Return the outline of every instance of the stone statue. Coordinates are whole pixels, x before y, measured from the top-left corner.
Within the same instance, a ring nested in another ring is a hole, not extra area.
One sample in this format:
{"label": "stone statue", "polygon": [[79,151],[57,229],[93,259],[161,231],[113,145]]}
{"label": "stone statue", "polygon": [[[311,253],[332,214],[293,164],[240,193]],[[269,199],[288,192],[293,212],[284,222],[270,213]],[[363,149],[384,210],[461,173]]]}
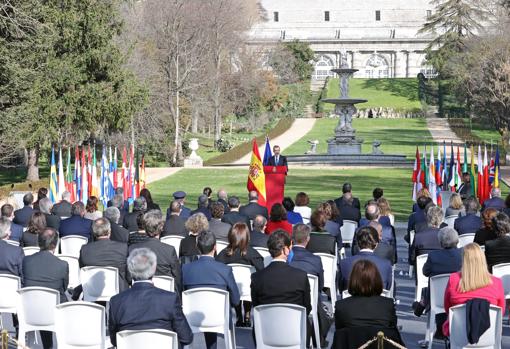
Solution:
{"label": "stone statue", "polygon": [[384,153],[380,150],[381,142],[377,140],[374,140],[373,144],[372,142],[372,155],[383,155]]}
{"label": "stone statue", "polygon": [[337,104],[335,108],[335,114],[339,115],[340,121],[335,131],[338,132],[338,131],[343,132],[351,132],[353,131],[352,122],[352,117],[356,112],[356,108],[352,105],[341,105]]}
{"label": "stone statue", "polygon": [[310,144],[310,148],[309,150],[304,153],[306,154],[316,154],[317,148],[318,143],[319,145],[319,141],[317,140],[310,140],[306,141]]}

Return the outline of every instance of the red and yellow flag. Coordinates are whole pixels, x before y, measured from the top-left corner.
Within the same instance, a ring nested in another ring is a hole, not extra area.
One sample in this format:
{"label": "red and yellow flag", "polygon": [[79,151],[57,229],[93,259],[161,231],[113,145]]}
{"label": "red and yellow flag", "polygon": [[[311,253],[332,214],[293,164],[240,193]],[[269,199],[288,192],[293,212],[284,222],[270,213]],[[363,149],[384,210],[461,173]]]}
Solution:
{"label": "red and yellow flag", "polygon": [[253,142],[253,147],[248,176],[247,187],[248,191],[254,190],[258,192],[258,203],[263,206],[266,206],[266,192],[265,177],[263,165],[259,152],[256,140],[254,137]]}

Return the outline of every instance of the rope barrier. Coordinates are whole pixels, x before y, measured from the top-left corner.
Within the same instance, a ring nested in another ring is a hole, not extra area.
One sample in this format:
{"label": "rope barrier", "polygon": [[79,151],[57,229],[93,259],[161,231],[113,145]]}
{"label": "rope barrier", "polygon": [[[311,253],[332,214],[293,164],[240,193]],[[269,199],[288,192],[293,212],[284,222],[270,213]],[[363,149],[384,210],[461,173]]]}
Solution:
{"label": "rope barrier", "polygon": [[1,349],[8,349],[8,345],[9,343],[13,344],[17,346],[17,348],[27,349],[31,349],[30,348],[19,342],[15,339],[9,336],[8,331],[4,329],[3,329],[1,333]]}
{"label": "rope barrier", "polygon": [[368,348],[371,344],[377,341],[377,348],[379,349],[383,349],[384,345],[384,341],[388,342],[389,343],[393,346],[399,349],[407,349],[407,348],[403,346],[384,336],[384,333],[380,331],[376,334],[378,335],[372,339],[368,341],[360,347],[357,349],[364,349]]}

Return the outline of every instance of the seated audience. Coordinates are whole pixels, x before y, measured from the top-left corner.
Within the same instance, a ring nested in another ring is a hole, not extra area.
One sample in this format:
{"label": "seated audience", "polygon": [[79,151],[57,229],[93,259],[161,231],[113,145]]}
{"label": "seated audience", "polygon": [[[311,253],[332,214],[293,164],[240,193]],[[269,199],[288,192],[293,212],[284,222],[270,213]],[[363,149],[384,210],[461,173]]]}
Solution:
{"label": "seated audience", "polygon": [[228,223],[222,222],[221,220],[224,214],[224,207],[221,203],[215,202],[211,206],[212,217],[209,222],[209,229],[215,236],[217,240],[226,241],[228,240],[228,235],[230,230],[232,226]]}
{"label": "seated audience", "polygon": [[212,218],[211,211],[209,208],[209,202],[207,197],[204,193],[198,197],[198,200],[197,209],[192,211],[191,214],[192,215],[196,213],[203,213],[209,221]]}
{"label": "seated audience", "polygon": [[[27,287],[36,286],[49,288],[59,291],[60,295],[60,303],[68,302],[65,293],[67,289],[69,280],[69,267],[67,262],[61,260],[54,255],[58,240],[58,235],[54,228],[45,228],[38,236],[38,242],[40,251],[23,259],[22,270],[23,268],[23,280],[22,287]],[[49,349],[53,347],[53,333],[49,331],[40,331],[43,347],[45,349]]]}
{"label": "seated audience", "polygon": [[39,209],[39,203],[41,199],[47,198],[48,194],[48,189],[43,187],[42,187],[38,189],[37,195],[37,199],[33,204],[33,206],[34,210],[38,211]]}
{"label": "seated audience", "polygon": [[343,195],[335,200],[335,204],[340,212],[340,217],[344,220],[349,220],[357,222],[361,219],[360,207],[360,203],[358,198],[353,197],[352,192],[352,187],[350,183],[345,183],[342,188]]}
{"label": "seated audience", "polygon": [[474,241],[481,246],[485,245],[486,241],[496,239],[497,237],[494,228],[493,222],[493,218],[497,215],[499,211],[494,208],[487,208],[481,213],[482,219],[482,226],[475,234]]}
{"label": "seated audience", "polygon": [[10,229],[10,235],[9,240],[20,242],[23,232],[24,228],[20,225],[13,222],[14,218],[14,207],[10,204],[6,204],[2,205],[0,210],[1,214],[1,217],[5,218],[11,222]]}
{"label": "seated audience", "polygon": [[181,302],[178,294],[160,289],[154,286],[151,280],[156,271],[157,263],[155,253],[146,248],[140,248],[132,251],[127,259],[128,270],[133,279],[133,287],[111,298],[109,306],[108,326],[111,343],[116,347],[116,336],[118,332],[125,330],[162,329],[175,332],[181,345],[191,344],[193,340],[193,334],[183,313]]}
{"label": "seated audience", "polygon": [[79,201],[72,204],[72,213],[71,217],[66,219],[62,220],[60,224],[59,233],[61,238],[70,235],[78,235],[86,237],[90,242],[92,239],[92,225],[93,221],[88,219],[84,218],[85,211],[85,207],[83,203]]}
{"label": "seated audience", "polygon": [[481,228],[482,224],[481,218],[477,216],[478,211],[479,207],[478,201],[475,197],[470,197],[466,199],[464,204],[465,206],[466,215],[462,217],[456,218],[454,225],[454,229],[458,232],[459,236],[464,234],[473,233],[473,234]]}
{"label": "seated audience", "polygon": [[[175,200],[179,203],[181,207],[180,216],[181,217],[185,220],[187,220],[191,215],[191,209],[185,206],[186,197],[186,193],[183,191],[177,191],[173,193],[174,200]],[[167,219],[169,218],[170,210],[167,210]]]}
{"label": "seated audience", "polygon": [[[124,220],[125,214],[126,216],[129,212],[129,205],[128,201],[123,199],[123,195],[122,193],[120,194],[115,194],[112,200],[108,201],[107,206],[108,207],[115,207],[119,210],[120,214],[119,221],[118,219],[118,224],[122,225]],[[117,191],[123,191],[122,188],[117,188],[116,192]]]}
{"label": "seated audience", "polygon": [[287,213],[283,205],[279,203],[275,203],[271,208],[269,221],[267,223],[265,233],[270,234],[275,231],[280,229],[285,231],[289,233],[289,235],[292,234],[292,225],[287,220]]}
{"label": "seated audience", "polygon": [[99,202],[97,197],[95,196],[90,196],[87,201],[86,208],[86,213],[84,214],[84,218],[94,221],[99,218],[103,216],[102,212],[98,210],[98,204]]}
{"label": "seated audience", "polygon": [[485,255],[490,272],[492,272],[492,267],[497,264],[506,263],[510,263],[510,219],[505,213],[498,213],[493,219],[494,231],[496,235],[496,239],[486,241],[485,248]]}
{"label": "seated audience", "polygon": [[468,198],[471,194],[471,177],[469,173],[467,172],[463,172],[462,175],[462,183],[459,187],[458,189],[458,193],[460,194],[462,200],[464,200]]}
{"label": "seated audience", "polygon": [[163,232],[162,237],[172,235],[186,236],[188,232],[185,226],[186,220],[180,216],[181,210],[181,206],[178,201],[174,200],[170,204],[169,208],[170,214],[167,218],[165,223]]}
{"label": "seated audience", "polygon": [[325,253],[333,255],[337,253],[336,249],[340,249],[342,245],[337,245],[336,238],[326,231],[326,226],[327,218],[325,214],[317,210],[312,214],[311,219],[311,228],[312,232],[310,235],[310,240],[307,246],[308,250],[313,253]]}
{"label": "seated audience", "polygon": [[268,212],[267,208],[258,204],[258,195],[257,191],[250,191],[248,197],[249,203],[246,205],[240,207],[239,212],[243,215],[247,216],[252,221],[257,215],[261,215],[267,219],[268,217]]}
{"label": "seated audience", "polygon": [[391,207],[389,202],[386,198],[382,197],[376,201],[379,208],[380,213],[379,222],[383,225],[387,225],[394,226],[395,218],[392,212],[391,211]]}
{"label": "seated audience", "polygon": [[32,205],[33,203],[34,198],[32,193],[28,193],[23,196],[23,201],[24,207],[17,210],[16,211],[15,209],[13,222],[20,225],[24,227],[27,227],[31,217],[34,210]]}
{"label": "seated audience", "polygon": [[340,229],[341,225],[335,221],[334,213],[333,212],[338,210],[334,204],[334,202],[332,206],[329,202],[325,202],[318,205],[317,211],[324,213],[326,220],[324,227],[321,228],[328,232],[331,236],[335,238],[337,245],[341,247],[343,242],[342,243],[342,238]]}
{"label": "seated audience", "polygon": [[[487,300],[491,304],[501,307],[503,315],[505,312],[505,298],[504,291],[501,279],[493,276],[489,273],[487,263],[479,246],[475,243],[470,243],[464,247],[462,266],[460,271],[451,274],[445,291],[444,300],[444,307],[448,320],[448,315],[450,308],[456,305],[463,304],[475,298]],[[449,336],[449,323],[447,319],[442,328],[444,336]],[[490,325],[495,326],[495,324]]]}
{"label": "seated audience", "polygon": [[360,250],[358,254],[341,260],[340,262],[339,279],[339,290],[341,291],[347,289],[352,268],[355,262],[359,260],[370,260],[376,265],[382,279],[384,289],[390,290],[391,286],[393,269],[392,269],[391,262],[374,254],[374,250],[379,242],[379,237],[377,232],[372,226],[365,226],[358,230],[356,234],[357,238],[356,242],[358,245]]}
{"label": "seated audience", "polygon": [[427,214],[427,218],[428,228],[423,230],[416,233],[414,240],[410,248],[410,264],[415,265],[416,257],[422,254],[426,254],[432,251],[442,249],[438,237],[438,233],[440,229],[440,226],[443,220],[443,214],[442,209],[436,206],[433,206],[428,209]]}
{"label": "seated audience", "polygon": [[505,208],[503,209],[503,213],[507,214],[510,218],[510,194],[508,194],[505,200]]}
{"label": "seated audience", "polygon": [[173,246],[163,243],[159,239],[163,229],[164,221],[162,214],[160,210],[151,210],[143,215],[143,223],[146,234],[148,238],[142,241],[134,243],[129,246],[129,253],[138,248],[147,248],[154,252],[157,258],[157,265],[155,275],[168,276],[174,278],[175,290],[181,290],[181,268],[178,256]]}
{"label": "seated audience", "polygon": [[[383,230],[383,226],[378,222],[372,221],[367,225],[376,229],[378,234],[379,242],[374,250],[375,255],[390,261],[392,265],[396,264],[397,259],[396,256],[396,252],[394,247],[388,243],[383,241],[382,238]],[[358,254],[360,250],[358,245],[356,242],[356,236],[355,234],[353,243],[351,247],[351,254],[354,255]]]}
{"label": "seated audience", "polygon": [[294,212],[301,214],[303,221],[303,223],[308,224],[311,216],[312,210],[308,205],[309,205],[309,198],[307,194],[303,192],[300,192],[296,194]]}
{"label": "seated audience", "polygon": [[160,206],[153,201],[150,191],[146,188],[143,188],[140,192],[140,197],[144,197],[147,204],[147,208],[146,211],[155,210],[161,211]]}
{"label": "seated audience", "polygon": [[452,193],[449,200],[449,205],[446,210],[445,215],[445,217],[453,216],[458,217],[465,214],[465,211],[461,196],[460,194],[456,193]]}
{"label": "seated audience", "polygon": [[179,254],[182,265],[196,259],[199,254],[200,256],[200,251],[197,245],[197,238],[201,232],[209,231],[209,224],[206,217],[202,213],[198,213],[191,216],[186,222],[186,228],[189,233],[181,242],[179,250]]}
{"label": "seated audience", "polygon": [[211,209],[211,204],[215,202],[212,198],[212,192],[213,192],[211,188],[209,187],[204,187],[202,193],[206,196],[208,200],[209,206],[208,208]]}
{"label": "seated audience", "polygon": [[[232,268],[220,262],[214,260],[214,256],[216,252],[216,240],[213,234],[207,231],[201,231],[196,238],[196,245],[201,255],[199,259],[182,266],[182,271],[183,289],[186,290],[202,287],[210,287],[217,288],[228,291],[230,303],[232,307],[236,307],[240,302],[240,297],[238,288],[233,275]],[[216,348],[217,337],[217,333],[208,333],[204,333],[207,349]],[[203,216],[203,220],[207,219],[200,213],[193,216]]]}
{"label": "seated audience", "polygon": [[[365,208],[365,218],[361,219],[359,225],[361,227],[367,225],[371,222],[380,222],[380,211],[377,202],[372,201],[367,204]],[[383,241],[395,247],[396,249],[396,238],[392,226],[388,224],[381,223],[383,231],[382,236],[382,241]]]}
{"label": "seated audience", "polygon": [[228,196],[226,191],[224,189],[220,189],[217,193],[217,198],[218,198],[217,202],[221,203],[224,207],[224,212],[227,213],[229,212],[228,200]]}
{"label": "seated audience", "polygon": [[43,213],[45,215],[47,228],[48,227],[49,227],[53,228],[58,231],[59,230],[60,222],[61,221],[60,217],[51,213],[53,205],[50,199],[48,198],[44,198],[40,200],[39,205],[39,211]]}
{"label": "seated audience", "polygon": [[228,201],[229,212],[225,211],[225,212],[221,220],[222,222],[230,224],[232,227],[236,223],[246,223],[250,228],[250,219],[246,216],[240,213],[239,210],[240,206],[240,202],[239,198],[235,196],[231,196]]}
{"label": "seated audience", "polygon": [[23,232],[20,242],[20,247],[33,247],[39,245],[38,239],[38,235],[46,228],[46,220],[45,215],[41,212],[37,211],[33,213],[28,225],[27,230]]}
{"label": "seated audience", "polygon": [[20,247],[11,245],[5,241],[10,239],[11,230],[12,222],[8,219],[2,216],[0,219],[0,274],[7,274],[17,276],[19,276],[21,280],[23,280],[22,263],[24,256],[24,250]]}
{"label": "seated audience", "polygon": [[67,190],[62,193],[62,200],[59,202],[54,204],[52,208],[51,213],[61,218],[62,219],[67,218],[71,216],[71,206],[72,208],[71,199],[71,193]]}
{"label": "seated audience", "polygon": [[124,215],[123,221],[122,223],[123,227],[127,229],[130,233],[138,230],[139,228],[137,221],[139,216],[144,214],[147,210],[147,204],[144,197],[140,197],[135,199],[133,205],[133,211]]}
{"label": "seated audience", "polygon": [[413,213],[418,211],[419,209],[418,199],[421,197],[430,198],[432,201],[432,197],[430,193],[426,187],[422,187],[416,194],[417,202],[413,204],[412,209],[412,211]]}
{"label": "seated audience", "polygon": [[384,193],[383,189],[378,187],[375,187],[372,193],[373,197],[373,200],[377,202],[379,199],[383,197]]}
{"label": "seated audience", "polygon": [[416,233],[416,225],[422,223],[427,224],[426,212],[425,210],[428,205],[433,202],[430,197],[423,196],[417,197],[416,210],[408,217],[408,223],[407,234],[405,238],[404,238],[406,242],[410,243],[409,237],[409,233],[414,230]]}
{"label": "seated audience", "polygon": [[260,247],[267,248],[267,244],[268,236],[264,233],[266,226],[267,222],[266,218],[258,214],[253,221],[253,228],[250,234],[250,245],[253,247]]}
{"label": "seated audience", "polygon": [[482,205],[482,211],[486,209],[487,208],[494,208],[498,210],[499,211],[503,211],[506,207],[505,202],[501,197],[501,192],[500,188],[495,187],[491,189],[491,198],[487,199]]}
{"label": "seated audience", "polygon": [[300,213],[293,212],[295,205],[291,198],[289,197],[285,197],[282,203],[287,213],[287,220],[290,224],[295,225],[293,224],[303,223],[303,220],[300,214]]}
{"label": "seated audience", "polygon": [[[216,256],[216,260],[225,264],[240,264],[252,266],[254,267],[256,271],[262,270],[264,267],[263,257],[249,245],[250,233],[248,227],[243,223],[235,223],[228,236],[228,245]],[[236,307],[237,321],[236,326],[242,326],[251,327],[251,320],[250,316],[251,312],[251,302],[243,301],[244,317],[242,312],[241,305]]]}
{"label": "seated audience", "polygon": [[105,208],[107,209],[104,212],[104,217],[109,220],[111,227],[111,234],[110,238],[112,241],[116,241],[124,243],[127,243],[129,238],[129,233],[127,229],[118,224],[120,217],[120,212],[118,208],[114,206]]}
{"label": "seated audience", "polygon": [[145,212],[141,211],[137,211],[136,221],[137,227],[136,231],[132,231],[129,233],[127,245],[129,246],[133,244],[140,243],[146,241],[150,237],[146,234],[145,229],[144,221],[143,219]]}

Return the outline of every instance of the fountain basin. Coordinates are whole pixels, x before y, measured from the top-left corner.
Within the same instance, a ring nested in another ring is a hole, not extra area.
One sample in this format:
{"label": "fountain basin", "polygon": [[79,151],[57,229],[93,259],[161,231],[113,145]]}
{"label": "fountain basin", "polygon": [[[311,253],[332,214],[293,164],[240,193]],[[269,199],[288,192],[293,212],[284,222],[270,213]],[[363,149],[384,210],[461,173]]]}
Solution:
{"label": "fountain basin", "polygon": [[369,100],[364,99],[350,98],[328,98],[324,99],[321,99],[321,102],[334,104],[339,105],[351,105],[355,104],[364,103],[368,101]]}

